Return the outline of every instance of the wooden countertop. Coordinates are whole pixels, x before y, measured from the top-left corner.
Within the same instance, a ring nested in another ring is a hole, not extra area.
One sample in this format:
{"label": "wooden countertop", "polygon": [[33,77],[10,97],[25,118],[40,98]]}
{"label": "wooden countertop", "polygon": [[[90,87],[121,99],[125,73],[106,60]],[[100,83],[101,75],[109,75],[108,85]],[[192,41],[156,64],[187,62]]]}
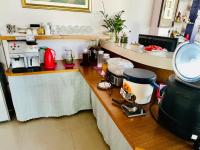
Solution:
{"label": "wooden countertop", "polygon": [[100,101],[119,129],[131,146],[135,149],[156,150],[187,150],[192,149],[192,145],[189,143],[177,137],[165,129],[155,122],[151,115],[148,113],[146,116],[142,117],[129,118],[124,115],[120,108],[116,107],[117,106],[112,105],[112,98],[118,99],[122,99],[119,93],[119,89],[115,89],[113,90],[113,94],[110,96],[108,91],[104,91],[100,90],[97,88],[97,84],[101,79],[96,70],[92,67],[86,68],[80,67],[80,71],[83,76]]}
{"label": "wooden countertop", "polygon": [[71,69],[65,69],[64,65],[64,61],[63,60],[59,60],[55,62],[57,63],[55,70],[50,70],[48,71],[43,68],[43,66],[41,66],[41,71],[33,72],[17,73],[13,73],[11,69],[8,69],[6,72],[6,76],[18,76],[33,75],[45,74],[56,73],[71,72],[78,72],[80,67],[80,62],[79,60],[75,60],[74,62],[75,66]]}
{"label": "wooden countertop", "polygon": [[83,76],[104,107],[108,113],[128,142],[134,149],[157,150],[187,150],[192,149],[192,145],[189,143],[177,137],[162,127],[154,121],[152,117],[149,113],[145,116],[141,117],[129,118],[124,115],[120,108],[116,107],[117,106],[112,105],[112,98],[121,99],[118,88],[115,89],[114,88],[111,97],[108,91],[102,91],[97,88],[97,84],[101,79],[101,77],[96,70],[92,67],[81,67],[79,64],[80,61],[76,60],[74,69],[65,70],[64,65],[63,67],[64,61],[58,61],[56,70],[52,71],[29,72],[27,73],[12,73],[9,69],[6,73],[7,76],[13,76],[36,75],[41,74],[58,73],[79,71]]}
{"label": "wooden countertop", "polygon": [[117,54],[135,62],[152,67],[159,68],[159,69],[163,69],[172,71],[173,69],[172,62],[173,54],[172,52],[168,52],[164,53],[161,55],[149,52],[144,52],[142,53],[137,50],[133,48],[128,49],[120,46],[119,47],[117,43],[108,42],[110,41],[101,40],[101,47],[113,53]]}
{"label": "wooden countertop", "polygon": [[[75,39],[82,40],[93,40],[102,39],[104,40],[109,39],[109,36],[105,35],[101,34],[103,35],[41,35],[35,36],[35,39],[38,40],[69,40],[67,39],[72,40],[77,40]],[[16,40],[26,40],[26,35],[2,35],[1,37],[0,35],[0,40],[9,40],[7,41]]]}

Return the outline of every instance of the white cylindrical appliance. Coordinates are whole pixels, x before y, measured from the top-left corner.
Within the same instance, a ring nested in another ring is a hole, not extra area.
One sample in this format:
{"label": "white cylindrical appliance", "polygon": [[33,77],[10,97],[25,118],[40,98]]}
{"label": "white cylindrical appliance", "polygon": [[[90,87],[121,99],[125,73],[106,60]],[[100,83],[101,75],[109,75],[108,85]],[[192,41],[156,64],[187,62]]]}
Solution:
{"label": "white cylindrical appliance", "polygon": [[156,85],[155,80],[156,82],[156,74],[150,71],[142,69],[136,68],[132,69],[128,69],[124,71],[123,76],[124,76],[123,85],[121,90],[121,94],[125,99],[129,99],[134,95],[136,99],[135,98],[135,103],[141,105],[149,103],[151,99],[154,88]]}

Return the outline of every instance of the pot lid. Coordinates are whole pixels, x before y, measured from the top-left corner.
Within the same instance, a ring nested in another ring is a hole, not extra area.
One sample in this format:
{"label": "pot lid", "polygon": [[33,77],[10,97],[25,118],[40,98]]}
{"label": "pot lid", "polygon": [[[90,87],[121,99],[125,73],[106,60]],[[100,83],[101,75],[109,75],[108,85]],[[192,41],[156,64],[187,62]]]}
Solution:
{"label": "pot lid", "polygon": [[184,43],[179,45],[176,50],[173,59],[173,68],[177,76],[182,80],[186,82],[196,82],[200,80],[200,44],[196,42],[193,43],[187,42]]}
{"label": "pot lid", "polygon": [[123,76],[123,74],[124,70],[129,69],[135,68],[134,67],[133,63],[128,60],[120,58],[111,58],[107,60],[108,64],[108,68],[109,72],[110,72],[117,76]]}
{"label": "pot lid", "polygon": [[124,72],[124,78],[132,82],[140,84],[151,84],[155,82],[156,80],[156,74],[153,72],[148,70],[137,68],[133,68],[135,69],[126,69]]}

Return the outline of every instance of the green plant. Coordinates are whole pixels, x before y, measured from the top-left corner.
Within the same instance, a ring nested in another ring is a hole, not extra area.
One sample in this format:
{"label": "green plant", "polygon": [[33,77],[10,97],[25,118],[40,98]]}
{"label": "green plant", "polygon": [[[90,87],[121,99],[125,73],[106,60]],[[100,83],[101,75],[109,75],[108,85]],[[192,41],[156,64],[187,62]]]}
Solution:
{"label": "green plant", "polygon": [[100,11],[101,15],[102,14],[104,18],[103,22],[104,20],[104,24],[102,26],[106,28],[109,32],[114,32],[118,33],[122,31],[125,26],[124,24],[126,20],[124,20],[123,21],[122,16],[125,11],[123,10],[116,14],[116,15],[109,17],[109,15],[105,13],[105,9],[104,11]]}
{"label": "green plant", "polygon": [[102,26],[106,28],[109,32],[114,32],[114,21],[111,17],[107,16],[109,15],[104,12],[106,11],[101,11],[99,12],[103,15],[104,19],[103,18],[104,24]]}
{"label": "green plant", "polygon": [[118,33],[122,31],[125,26],[125,24],[124,26],[125,20],[122,19],[122,16],[125,11],[123,10],[121,11],[114,16],[113,21],[114,31]]}

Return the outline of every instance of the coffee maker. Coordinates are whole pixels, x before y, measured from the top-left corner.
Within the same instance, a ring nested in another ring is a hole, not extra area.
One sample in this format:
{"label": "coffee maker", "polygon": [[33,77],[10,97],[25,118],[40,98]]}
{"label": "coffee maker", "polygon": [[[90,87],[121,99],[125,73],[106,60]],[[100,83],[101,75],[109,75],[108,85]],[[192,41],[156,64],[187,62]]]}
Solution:
{"label": "coffee maker", "polygon": [[8,44],[9,54],[11,62],[11,66],[12,72],[16,73],[21,72],[39,71],[41,69],[40,66],[40,57],[39,50],[38,46],[34,44],[35,45],[28,45],[26,41],[9,41]]}

